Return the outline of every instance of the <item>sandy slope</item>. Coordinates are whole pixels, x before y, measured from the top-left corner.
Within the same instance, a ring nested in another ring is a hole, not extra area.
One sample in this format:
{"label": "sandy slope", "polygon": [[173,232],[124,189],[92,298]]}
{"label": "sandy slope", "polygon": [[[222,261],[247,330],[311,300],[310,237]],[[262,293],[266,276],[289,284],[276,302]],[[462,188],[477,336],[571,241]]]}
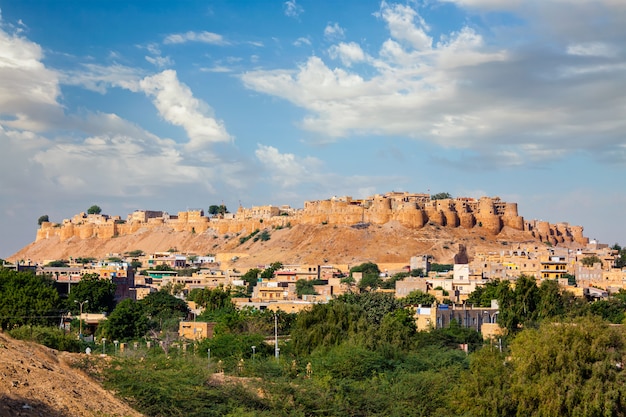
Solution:
{"label": "sandy slope", "polygon": [[249,240],[241,245],[239,240],[252,231],[245,231],[238,235],[218,235],[212,230],[199,234],[184,232],[175,232],[165,227],[151,231],[142,230],[132,235],[106,239],[83,239],[73,238],[60,242],[57,237],[30,244],[8,259],[12,261],[29,260],[36,262],[73,257],[104,257],[137,249],[150,253],[174,248],[181,252],[201,255],[210,254],[221,254],[221,260],[229,260],[236,254],[239,258],[235,266],[240,268],[266,264],[277,261],[287,264],[356,264],[367,261],[379,263],[408,263],[411,256],[430,253],[438,263],[450,263],[460,243],[466,244],[470,256],[476,252],[509,249],[515,245],[530,246],[540,244],[527,233],[505,228],[499,235],[490,235],[480,228],[467,229],[427,226],[421,229],[409,229],[396,222],[390,222],[384,225],[374,225],[361,229],[348,226],[320,225],[298,225],[278,230],[268,229],[272,237],[266,242]]}
{"label": "sandy slope", "polygon": [[0,333],[0,416],[93,417],[119,417],[123,416],[138,417],[143,416],[123,403],[80,371],[70,367],[68,363],[79,358],[82,354],[72,354],[53,350],[37,344],[15,340],[5,333]]}

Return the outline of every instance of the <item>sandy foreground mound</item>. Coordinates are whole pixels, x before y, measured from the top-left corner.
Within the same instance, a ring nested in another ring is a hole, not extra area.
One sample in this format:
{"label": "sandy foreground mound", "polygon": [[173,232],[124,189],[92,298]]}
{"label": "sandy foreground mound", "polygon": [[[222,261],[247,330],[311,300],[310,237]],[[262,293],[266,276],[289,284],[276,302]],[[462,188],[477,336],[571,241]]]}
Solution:
{"label": "sandy foreground mound", "polygon": [[13,339],[5,333],[0,333],[0,416],[90,417],[139,417],[143,415],[123,403],[79,370],[72,368],[69,364],[73,360],[80,358],[80,354],[61,352],[36,344]]}

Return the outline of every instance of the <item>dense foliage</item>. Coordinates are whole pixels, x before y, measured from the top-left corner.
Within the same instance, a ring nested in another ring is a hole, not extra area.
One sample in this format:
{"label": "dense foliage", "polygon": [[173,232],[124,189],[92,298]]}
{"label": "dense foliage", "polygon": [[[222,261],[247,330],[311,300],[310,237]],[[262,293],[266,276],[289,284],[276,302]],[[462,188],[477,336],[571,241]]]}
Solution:
{"label": "dense foliage", "polygon": [[115,285],[109,279],[101,279],[98,274],[84,274],[80,281],[72,287],[71,291],[66,301],[66,308],[75,315],[80,312],[80,303],[87,301],[83,306],[82,312],[101,313],[109,314],[115,308]]}
{"label": "dense foliage", "polygon": [[37,276],[30,272],[17,272],[8,269],[0,268],[0,326],[3,330],[23,325],[47,325],[58,323],[62,314],[60,306],[60,298],[54,287],[53,281],[46,277]]}

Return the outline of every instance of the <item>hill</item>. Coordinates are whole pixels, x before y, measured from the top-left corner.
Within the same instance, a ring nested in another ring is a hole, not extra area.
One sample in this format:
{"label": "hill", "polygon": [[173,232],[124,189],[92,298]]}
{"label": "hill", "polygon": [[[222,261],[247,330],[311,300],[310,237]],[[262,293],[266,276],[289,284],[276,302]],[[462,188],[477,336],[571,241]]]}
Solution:
{"label": "hill", "polygon": [[33,343],[16,340],[4,333],[0,333],[0,416],[92,417],[141,417],[142,415],[125,404],[80,371],[70,366],[71,362],[80,358],[81,354],[73,354],[58,351]]}
{"label": "hill", "polygon": [[305,202],[303,209],[293,209],[288,206],[259,206],[248,208],[239,207],[236,213],[222,213],[207,217],[201,209],[184,211],[173,215],[160,211],[137,210],[124,219],[119,216],[80,213],[60,223],[42,222],[34,243],[10,257],[10,261],[41,262],[46,260],[91,257],[101,258],[140,249],[146,253],[173,250],[180,253],[201,255],[215,254],[223,264],[237,258],[238,265],[253,266],[279,261],[285,264],[352,264],[370,261],[381,263],[408,263],[413,255],[432,255],[437,262],[450,263],[459,243],[465,244],[471,257],[474,252],[496,251],[507,245],[551,245],[584,246],[589,240],[583,236],[583,228],[565,223],[552,224],[537,220],[527,221],[518,213],[517,203],[502,202],[499,197],[433,199],[430,195],[401,192],[393,192],[357,200],[347,197]]}
{"label": "hill", "polygon": [[186,231],[174,231],[166,226],[138,231],[133,234],[107,239],[93,237],[85,239],[74,237],[62,241],[57,237],[37,241],[30,244],[11,257],[11,261],[28,260],[41,263],[45,260],[90,257],[102,258],[138,249],[148,253],[175,249],[180,253],[207,254],[217,254],[220,261],[227,267],[237,266],[243,268],[266,264],[277,261],[287,264],[356,264],[368,261],[380,263],[408,263],[412,255],[428,254],[441,263],[451,263],[459,243],[465,244],[471,257],[476,252],[500,250],[512,245],[543,245],[540,241],[527,232],[504,228],[497,236],[480,229],[447,228],[430,224],[420,229],[412,229],[393,221],[382,225],[371,225],[359,228],[341,225],[297,225],[280,229],[267,229],[270,239],[265,241],[250,239],[241,244],[239,239],[248,237],[252,231],[244,230],[240,233],[217,235],[210,229],[203,233],[194,233]]}

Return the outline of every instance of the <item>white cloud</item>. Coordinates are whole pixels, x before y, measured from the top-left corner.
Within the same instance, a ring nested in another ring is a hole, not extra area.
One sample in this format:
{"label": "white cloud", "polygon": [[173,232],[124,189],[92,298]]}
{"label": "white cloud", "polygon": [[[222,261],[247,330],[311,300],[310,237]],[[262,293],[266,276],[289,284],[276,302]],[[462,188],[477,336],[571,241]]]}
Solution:
{"label": "white cloud", "polygon": [[153,102],[162,118],[173,124],[184,128],[189,138],[188,146],[194,150],[216,142],[227,142],[232,140],[223,123],[213,117],[211,108],[204,102],[194,97],[190,89],[179,81],[175,71],[167,70],[158,74],[144,78],[140,83],[140,88],[149,96],[153,98]]}
{"label": "white cloud", "polygon": [[76,70],[68,71],[62,74],[61,80],[63,84],[81,86],[89,90],[104,94],[109,87],[120,87],[135,92],[139,91],[139,82],[145,74],[142,70],[116,64],[110,66],[106,66],[95,64],[83,64],[80,69]]}
{"label": "white cloud", "polygon": [[383,2],[381,7],[380,16],[386,23],[393,38],[402,42],[408,42],[415,50],[426,50],[431,48],[432,44],[432,38],[426,34],[430,29],[422,17],[418,14],[416,10],[407,5],[394,4],[390,5]]}
{"label": "white cloud", "polygon": [[167,36],[164,40],[164,44],[180,44],[188,42],[198,42],[216,45],[228,45],[229,43],[222,37],[224,36],[214,33],[205,31],[199,32],[187,31],[189,32],[177,34],[171,34]]}
{"label": "white cloud", "polygon": [[305,45],[311,46],[311,40],[307,37],[300,37],[295,41],[294,41],[293,45],[299,47]]}
{"label": "white cloud", "polygon": [[173,62],[169,56],[165,57],[157,56],[153,57],[151,56],[145,56],[146,61],[154,65],[158,68],[162,68],[172,66]]}
{"label": "white cloud", "polygon": [[350,67],[353,63],[357,63],[365,61],[368,58],[364,52],[358,44],[353,42],[347,43],[339,43],[341,44],[331,46],[329,49],[329,56],[334,59],[340,59],[345,66]]}
{"label": "white cloud", "polygon": [[304,11],[304,10],[301,6],[297,4],[296,0],[288,0],[283,3],[284,11],[285,15],[289,17],[296,18],[300,16]]}
{"label": "white cloud", "polygon": [[43,53],[39,45],[17,35],[11,35],[0,29],[0,81],[0,115],[13,115],[13,119],[4,117],[0,120],[0,124],[14,128],[37,131],[41,131],[52,125],[56,124],[63,115],[63,111],[57,100],[60,95],[59,80],[59,74],[55,71],[49,69],[42,63]]}
{"label": "white cloud", "polygon": [[588,43],[584,43],[572,44],[567,46],[567,53],[571,55],[590,57],[605,57],[610,58],[614,57],[619,53],[617,48],[602,42],[590,42]]}
{"label": "white cloud", "polygon": [[324,37],[331,40],[344,38],[345,34],[345,32],[343,28],[339,26],[339,24],[335,22],[335,23],[330,24],[332,23],[327,24],[327,25],[324,30]]}
{"label": "white cloud", "polygon": [[[315,197],[326,198],[330,195],[354,195],[355,190],[359,190],[365,194],[357,193],[362,196],[372,195],[377,185],[391,182],[403,182],[402,178],[382,176],[378,173],[371,176],[349,176],[336,174],[317,158],[308,156],[301,157],[291,153],[281,153],[279,149],[272,146],[258,144],[255,152],[255,156],[269,174],[269,178],[272,184],[272,189],[277,189],[282,197],[291,190],[297,189],[301,195],[305,195],[313,200]],[[308,192],[304,192],[305,188]]]}
{"label": "white cloud", "polygon": [[275,182],[279,183],[281,187],[292,187],[311,179],[311,168],[320,164],[319,160],[312,158],[299,159],[293,154],[281,154],[275,147],[262,145],[258,145],[255,155],[260,162],[264,164]]}
{"label": "white cloud", "polygon": [[[381,44],[377,56],[367,55],[356,42],[344,42],[331,46],[328,51],[330,57],[341,61],[341,66],[332,67],[315,55],[294,69],[258,70],[245,73],[241,77],[247,88],[286,99],[309,112],[299,124],[303,129],[317,133],[320,141],[334,140],[354,134],[390,136],[407,136],[453,148],[472,149],[478,154],[513,166],[544,162],[579,149],[603,157],[607,151],[623,143],[626,120],[621,109],[626,108],[626,49],[626,32],[613,21],[613,14],[620,15],[626,6],[605,1],[604,15],[592,9],[591,4],[581,0],[574,11],[579,14],[583,5],[599,20],[603,16],[612,22],[606,31],[581,28],[574,37],[577,41],[564,43],[562,49],[547,49],[541,32],[533,25],[514,27],[516,38],[505,49],[498,38],[489,38],[468,25],[433,39],[430,27],[417,10],[405,5],[383,3],[377,15],[387,27],[390,37]],[[537,3],[539,8],[555,7],[556,1]],[[555,25],[564,16],[546,14],[542,19],[554,18]],[[561,14],[569,15],[571,8],[561,7]],[[578,25],[588,20],[571,20]],[[356,62],[362,63],[357,70],[352,68]],[[565,28],[554,28],[564,34]]]}

